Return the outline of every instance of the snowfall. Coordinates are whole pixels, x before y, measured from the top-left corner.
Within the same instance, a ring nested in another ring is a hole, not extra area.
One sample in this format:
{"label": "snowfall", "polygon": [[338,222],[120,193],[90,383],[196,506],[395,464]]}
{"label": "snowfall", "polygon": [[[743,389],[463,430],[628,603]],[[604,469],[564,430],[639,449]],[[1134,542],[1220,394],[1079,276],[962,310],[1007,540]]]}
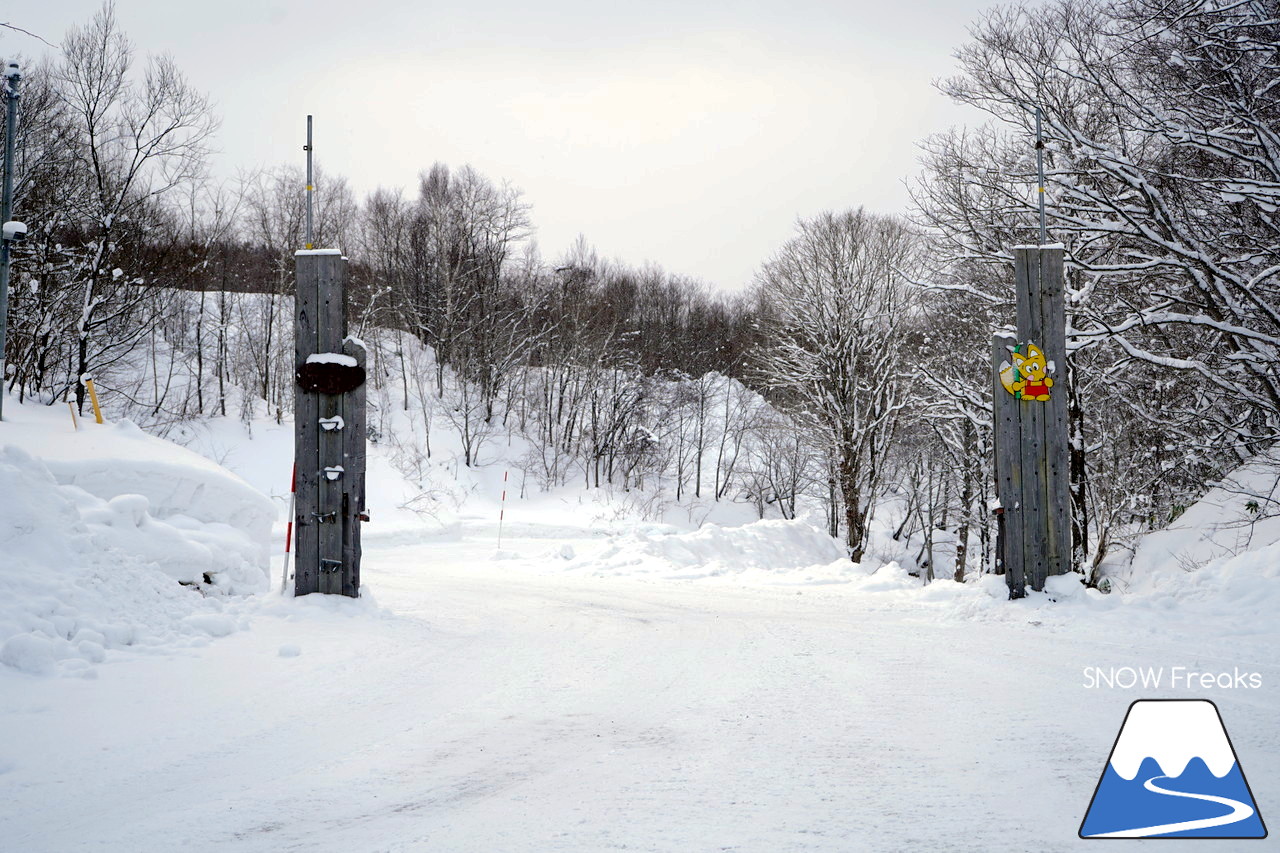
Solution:
{"label": "snowfall", "polygon": [[[7,851],[691,851],[1063,850],[1085,844],[1076,836],[1129,705],[1138,698],[1210,698],[1216,703],[1264,821],[1280,812],[1280,543],[1280,522],[1247,508],[1240,489],[1274,490],[1276,465],[1248,466],[1115,566],[1110,595],[1055,578],[1046,593],[1010,603],[1000,576],[922,582],[888,554],[855,566],[815,519],[757,521],[744,504],[644,521],[606,494],[528,487],[500,451],[477,469],[460,468],[443,446],[432,470],[460,500],[427,502],[380,445],[370,451],[361,598],[281,595],[292,436],[291,424],[218,418],[158,439],[125,421],[73,425],[67,407],[24,404],[7,397],[0,432],[0,849]],[[1202,841],[1204,849],[1259,849],[1258,842]],[[1132,685],[1131,674],[1161,670],[1161,684]],[[1173,668],[1214,676],[1170,684]],[[1257,686],[1227,678],[1222,673],[1258,674]]]}

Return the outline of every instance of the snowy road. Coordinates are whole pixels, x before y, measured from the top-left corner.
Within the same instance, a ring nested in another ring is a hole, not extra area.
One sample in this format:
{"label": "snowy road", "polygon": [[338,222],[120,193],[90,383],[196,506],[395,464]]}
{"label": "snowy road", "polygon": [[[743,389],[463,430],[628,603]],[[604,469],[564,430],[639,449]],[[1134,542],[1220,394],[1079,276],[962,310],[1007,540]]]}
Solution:
{"label": "snowy road", "polygon": [[[0,847],[7,851],[673,851],[691,851],[1060,850],[1084,844],[1075,834],[1133,691],[1083,689],[1081,666],[1179,663],[1233,652],[1199,633],[1170,640],[1154,633],[963,621],[835,587],[769,588],[592,578],[522,570],[518,561],[492,561],[488,535],[426,545],[369,547],[364,575],[378,608],[330,600],[254,604],[244,608],[251,627],[199,649],[113,656],[95,681],[8,676],[0,685],[0,715],[8,744],[0,768]],[[1264,672],[1264,690],[1213,696],[1230,726],[1262,812],[1280,799],[1280,748],[1274,738],[1277,668],[1239,653],[1228,660]],[[553,542],[519,538],[503,545],[518,553],[543,554]],[[277,654],[284,643],[302,648],[297,658]]]}

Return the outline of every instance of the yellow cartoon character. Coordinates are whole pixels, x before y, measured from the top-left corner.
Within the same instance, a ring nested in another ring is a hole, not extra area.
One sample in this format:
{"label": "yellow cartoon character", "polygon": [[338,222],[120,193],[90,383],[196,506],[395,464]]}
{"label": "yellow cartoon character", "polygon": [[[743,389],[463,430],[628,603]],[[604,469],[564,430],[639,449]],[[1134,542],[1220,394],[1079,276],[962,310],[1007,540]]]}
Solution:
{"label": "yellow cartoon character", "polygon": [[1000,375],[1001,383],[1009,393],[1020,399],[1042,401],[1049,401],[1051,394],[1050,390],[1054,383],[1053,378],[1048,375],[1048,369],[1044,353],[1033,343],[1024,343],[1013,347],[1011,351],[1013,365],[1006,361],[1001,366]]}

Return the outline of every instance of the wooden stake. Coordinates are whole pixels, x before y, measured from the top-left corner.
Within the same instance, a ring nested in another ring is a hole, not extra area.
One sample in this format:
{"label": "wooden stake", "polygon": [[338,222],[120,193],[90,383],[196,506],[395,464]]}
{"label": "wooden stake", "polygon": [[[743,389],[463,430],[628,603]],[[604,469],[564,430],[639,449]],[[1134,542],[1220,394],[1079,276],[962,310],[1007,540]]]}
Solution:
{"label": "wooden stake", "polygon": [[95,416],[96,423],[100,425],[104,423],[95,389],[94,381],[90,378],[84,380],[84,383],[90,397]]}

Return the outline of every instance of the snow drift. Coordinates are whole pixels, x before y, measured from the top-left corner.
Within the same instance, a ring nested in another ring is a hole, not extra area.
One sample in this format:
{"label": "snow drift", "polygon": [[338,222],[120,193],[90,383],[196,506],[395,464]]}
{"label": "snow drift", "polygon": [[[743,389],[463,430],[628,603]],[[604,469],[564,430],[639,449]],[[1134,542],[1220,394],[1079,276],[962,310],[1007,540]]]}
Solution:
{"label": "snow drift", "polygon": [[1136,550],[1130,566],[1118,572],[1120,580],[1141,586],[1147,578],[1160,575],[1170,568],[1193,572],[1225,557],[1236,556],[1280,542],[1280,453],[1271,452],[1254,457],[1217,483],[1167,527],[1144,536]]}
{"label": "snow drift", "polygon": [[792,576],[799,570],[815,567],[827,567],[840,560],[842,569],[850,565],[844,550],[832,537],[802,521],[763,520],[735,527],[723,527],[711,523],[691,532],[670,532],[652,527],[639,529],[614,537],[601,553],[570,561],[569,568],[598,576],[651,575],[671,578],[688,579],[735,575],[754,570],[774,576]]}
{"label": "snow drift", "polygon": [[72,436],[44,431],[40,439],[19,442],[42,460],[59,483],[74,486],[94,496],[108,501],[126,493],[145,497],[157,517],[181,516],[205,523],[220,523],[239,529],[265,544],[277,511],[267,497],[210,459],[144,432],[128,420],[108,426],[89,425]]}
{"label": "snow drift", "polygon": [[219,466],[169,442],[147,436],[128,423],[112,426],[87,425],[77,433],[52,410],[9,404],[0,431],[0,538],[5,556],[0,565],[0,663],[34,674],[91,672],[109,648],[199,642],[237,630],[219,593],[246,594],[267,588],[268,539],[275,512],[269,500]]}

